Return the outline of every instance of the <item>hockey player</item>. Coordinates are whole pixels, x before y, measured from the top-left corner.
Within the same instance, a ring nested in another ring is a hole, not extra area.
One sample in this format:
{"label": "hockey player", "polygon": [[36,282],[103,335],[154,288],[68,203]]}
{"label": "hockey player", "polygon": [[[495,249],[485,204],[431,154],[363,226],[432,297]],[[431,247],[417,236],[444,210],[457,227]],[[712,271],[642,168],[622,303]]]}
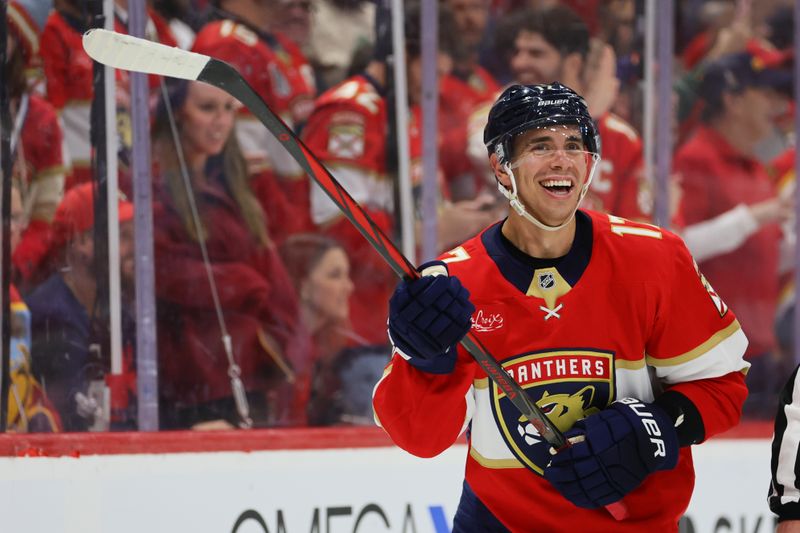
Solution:
{"label": "hockey player", "polygon": [[[454,532],[491,531],[678,531],[678,520],[689,504],[694,478],[690,447],[738,423],[745,394],[743,353],[748,342],[735,317],[703,277],[680,239],[665,229],[579,208],[599,163],[597,131],[583,99],[566,86],[556,83],[548,85],[511,85],[492,106],[484,137],[499,188],[511,204],[510,216],[440,257],[417,281],[401,281],[390,300],[389,334],[394,346],[392,358],[372,397],[377,421],[400,447],[420,457],[433,457],[449,447],[466,428],[469,446],[463,494],[454,521]],[[570,440],[571,447],[553,451],[457,342],[470,330]],[[628,516],[618,522],[602,506],[620,501]]]}
{"label": "hockey player", "polygon": [[[643,149],[641,139],[632,126],[608,110],[616,97],[618,85],[613,51],[609,46],[591,41],[589,30],[579,15],[566,6],[557,5],[546,9],[529,9],[515,13],[504,20],[498,30],[498,53],[506,58],[515,83],[525,84],[549,83],[557,80],[585,95],[592,115],[596,122],[602,145],[602,160],[599,164],[597,174],[587,194],[586,203],[588,208],[612,213],[631,219],[649,221],[652,216],[652,194],[643,172]],[[470,157],[476,162],[483,159],[482,133],[490,103],[476,108],[471,119],[470,134]]]}

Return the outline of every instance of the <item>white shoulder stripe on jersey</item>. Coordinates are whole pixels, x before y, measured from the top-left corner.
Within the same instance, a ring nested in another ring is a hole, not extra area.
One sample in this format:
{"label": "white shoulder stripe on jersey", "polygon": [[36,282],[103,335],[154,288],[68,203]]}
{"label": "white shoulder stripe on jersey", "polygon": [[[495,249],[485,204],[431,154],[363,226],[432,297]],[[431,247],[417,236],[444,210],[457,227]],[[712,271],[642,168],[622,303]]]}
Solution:
{"label": "white shoulder stripe on jersey", "polygon": [[746,372],[750,365],[743,357],[748,344],[747,338],[739,326],[735,331],[706,351],[697,354],[678,364],[660,365],[658,359],[648,357],[647,361],[655,370],[658,378],[669,384],[708,378],[714,378],[738,371]]}
{"label": "white shoulder stripe on jersey", "polygon": [[615,381],[614,385],[616,398],[621,398],[630,397],[637,398],[646,402],[652,402],[654,398],[654,394],[653,385],[649,373],[648,368],[644,365],[638,368],[627,368],[616,365],[615,372]]}

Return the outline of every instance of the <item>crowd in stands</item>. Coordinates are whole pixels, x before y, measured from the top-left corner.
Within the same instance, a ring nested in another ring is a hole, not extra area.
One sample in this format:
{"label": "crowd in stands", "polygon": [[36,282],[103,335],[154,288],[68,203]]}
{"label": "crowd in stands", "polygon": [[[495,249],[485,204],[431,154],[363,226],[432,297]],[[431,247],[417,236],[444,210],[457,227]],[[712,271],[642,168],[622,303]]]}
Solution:
{"label": "crowd in stands", "polygon": [[[390,356],[386,327],[388,301],[397,280],[392,270],[260,121],[226,92],[205,84],[149,76],[153,210],[153,236],[134,235],[130,73],[116,70],[119,188],[119,261],[122,284],[123,380],[110,376],[107,321],[97,267],[95,213],[98,182],[95,147],[98,126],[92,118],[94,64],[81,46],[81,36],[93,23],[85,0],[10,0],[7,15],[9,38],[5,69],[12,119],[12,385],[9,397],[10,431],[83,431],[136,429],[135,238],[153,238],[160,426],[163,430],[372,424],[371,392]],[[794,258],[793,29],[791,1],[677,0],[672,103],[674,125],[669,228],[685,237],[720,314],[732,307],[750,341],[746,417],[773,418],[779,390],[794,366]],[[646,174],[643,139],[644,49],[644,2],[632,0],[441,0],[439,5],[437,176],[422,175],[422,42],[419,1],[404,1],[411,183],[417,208],[416,241],[421,242],[421,187],[426,178],[438,183],[438,252],[444,252],[503,217],[508,208],[489,167],[482,135],[490,105],[508,83],[563,83],[584,96],[600,133],[602,161],[582,207],[644,222],[654,222],[654,176]],[[147,5],[146,39],[216,57],[233,65],[270,107],[290,126],[386,234],[399,243],[396,136],[391,128],[394,92],[381,9],[371,0],[152,0]],[[101,389],[112,383],[124,389],[126,410],[109,415]],[[127,34],[129,0],[115,0],[114,30]]]}

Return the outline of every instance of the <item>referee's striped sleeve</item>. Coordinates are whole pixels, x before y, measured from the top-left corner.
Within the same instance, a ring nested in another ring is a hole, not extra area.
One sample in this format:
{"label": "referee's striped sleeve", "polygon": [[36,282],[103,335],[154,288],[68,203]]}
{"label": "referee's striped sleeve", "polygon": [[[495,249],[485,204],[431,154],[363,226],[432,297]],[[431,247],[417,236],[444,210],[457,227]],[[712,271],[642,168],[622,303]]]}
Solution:
{"label": "referee's striped sleeve", "polygon": [[780,395],[778,412],[776,416],[771,455],[771,485],[768,498],[770,509],[778,515],[779,520],[800,519],[800,378],[796,367]]}

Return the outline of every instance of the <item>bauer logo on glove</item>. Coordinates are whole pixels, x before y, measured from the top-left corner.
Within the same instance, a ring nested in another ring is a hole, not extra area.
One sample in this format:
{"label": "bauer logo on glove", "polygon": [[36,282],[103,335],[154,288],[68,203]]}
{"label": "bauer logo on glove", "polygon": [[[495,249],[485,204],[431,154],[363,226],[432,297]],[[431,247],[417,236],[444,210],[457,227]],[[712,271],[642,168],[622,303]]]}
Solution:
{"label": "bauer logo on glove", "polygon": [[671,419],[659,406],[633,398],[624,398],[613,403],[605,410],[581,420],[565,435],[571,445],[555,453],[544,472],[545,478],[567,499],[580,508],[594,508],[616,502],[635,489],[654,471],[672,469],[677,463],[679,446],[677,434]]}

